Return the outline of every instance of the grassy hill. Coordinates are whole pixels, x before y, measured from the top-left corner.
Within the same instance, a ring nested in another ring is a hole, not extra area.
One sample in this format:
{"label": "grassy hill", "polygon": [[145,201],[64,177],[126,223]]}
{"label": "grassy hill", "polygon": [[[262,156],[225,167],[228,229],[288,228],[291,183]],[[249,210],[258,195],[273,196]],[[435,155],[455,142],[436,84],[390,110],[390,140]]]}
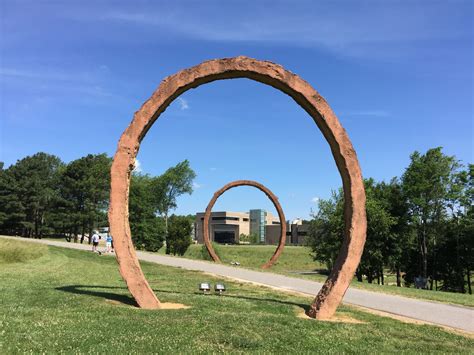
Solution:
{"label": "grassy hill", "polygon": [[373,315],[348,307],[341,307],[336,316],[353,322],[321,322],[298,317],[311,299],[276,292],[270,289],[233,282],[226,282],[228,290],[224,296],[200,294],[197,290],[197,283],[207,280],[213,283],[220,280],[201,273],[146,263],[142,263],[146,276],[161,301],[187,304],[190,309],[151,311],[137,309],[119,274],[116,261],[112,258],[87,252],[32,244],[21,241],[0,240],[0,354],[12,353],[91,352],[97,353],[152,352],[156,353],[241,352],[301,353],[318,352],[348,353],[397,352],[424,352],[469,353],[474,347],[474,340],[433,326],[409,324],[388,318]]}

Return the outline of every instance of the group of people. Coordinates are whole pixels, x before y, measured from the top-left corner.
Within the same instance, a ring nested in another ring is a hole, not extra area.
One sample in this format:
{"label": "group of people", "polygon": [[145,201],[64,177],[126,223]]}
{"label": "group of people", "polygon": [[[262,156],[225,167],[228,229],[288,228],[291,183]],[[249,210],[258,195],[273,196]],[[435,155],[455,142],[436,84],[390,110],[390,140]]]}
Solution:
{"label": "group of people", "polygon": [[[99,242],[101,238],[101,237],[97,231],[94,231],[94,232],[91,238],[92,246],[92,251],[95,252],[99,253],[101,256],[102,252],[98,250]],[[110,253],[114,252],[113,239],[110,233],[107,233],[106,240],[106,248],[104,252],[106,253]]]}

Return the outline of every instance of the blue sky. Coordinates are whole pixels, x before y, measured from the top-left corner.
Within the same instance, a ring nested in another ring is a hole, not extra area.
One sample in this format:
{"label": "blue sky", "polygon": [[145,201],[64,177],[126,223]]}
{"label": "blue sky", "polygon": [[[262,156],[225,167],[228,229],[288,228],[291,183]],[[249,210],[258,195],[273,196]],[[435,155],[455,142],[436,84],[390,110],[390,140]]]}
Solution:
{"label": "blue sky", "polygon": [[[350,136],[358,155],[364,176],[383,181],[402,174],[414,150],[425,151],[431,147],[442,146],[446,154],[455,155],[465,163],[473,161],[473,1],[192,1],[21,1],[3,0],[0,5],[1,28],[0,45],[0,158],[7,166],[26,156],[42,151],[57,155],[67,162],[90,153],[114,154],[119,137],[140,105],[150,96],[164,77],[208,59],[241,55],[277,62],[305,79],[326,98]],[[246,79],[238,79],[212,83],[184,93],[158,120],[143,141],[138,157],[143,173],[158,174],[184,159],[189,159],[197,175],[194,195],[181,197],[176,212],[186,214],[204,210],[214,191],[234,179],[253,179],[265,184],[278,196],[288,218],[307,217],[317,207],[317,198],[326,198],[342,184],[326,142],[309,116],[288,97],[272,88]],[[254,208],[274,209],[261,192],[245,187],[229,191],[216,203],[215,210],[245,211]]]}

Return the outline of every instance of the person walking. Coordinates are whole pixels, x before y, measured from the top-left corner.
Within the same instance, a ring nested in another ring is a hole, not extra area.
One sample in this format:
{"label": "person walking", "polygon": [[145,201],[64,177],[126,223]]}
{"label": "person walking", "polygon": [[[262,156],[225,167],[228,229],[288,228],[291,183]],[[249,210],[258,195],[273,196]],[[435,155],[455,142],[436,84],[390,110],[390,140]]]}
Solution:
{"label": "person walking", "polygon": [[110,253],[113,252],[113,246],[112,248],[113,243],[113,239],[110,233],[107,233],[106,242],[106,253]]}
{"label": "person walking", "polygon": [[99,240],[100,238],[97,231],[94,231],[94,232],[91,239],[92,243],[92,251],[94,252],[98,252],[98,250],[97,248],[99,244]]}

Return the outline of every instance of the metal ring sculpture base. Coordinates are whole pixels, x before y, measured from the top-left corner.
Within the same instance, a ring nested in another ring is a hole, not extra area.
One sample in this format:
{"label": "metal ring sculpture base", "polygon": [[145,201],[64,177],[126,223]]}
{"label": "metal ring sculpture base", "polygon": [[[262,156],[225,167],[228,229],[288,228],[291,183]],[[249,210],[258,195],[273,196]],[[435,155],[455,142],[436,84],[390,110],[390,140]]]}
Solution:
{"label": "metal ring sculpture base", "polygon": [[263,185],[257,182],[249,180],[239,180],[227,184],[214,194],[205,211],[203,227],[203,239],[210,256],[216,262],[221,262],[211,243],[209,235],[209,221],[212,209],[218,198],[226,191],[235,187],[242,186],[252,186],[257,188],[266,194],[273,204],[278,213],[280,221],[281,229],[279,243],[274,253],[268,262],[261,267],[264,269],[271,267],[281,254],[284,248],[286,241],[286,219],[277,197],[267,188]]}
{"label": "metal ring sculpture base", "polygon": [[347,289],[361,258],[366,236],[365,192],[360,169],[356,154],[346,132],[325,100],[304,80],[279,65],[266,61],[261,61],[246,57],[236,57],[208,61],[165,78],[157,89],[135,114],[131,123],[121,136],[111,169],[111,184],[109,221],[120,271],[131,293],[140,307],[150,309],[160,309],[160,303],[147,282],[139,264],[132,242],[128,214],[128,202],[130,177],[141,142],[147,132],[156,120],[177,97],[192,88],[217,80],[239,78],[248,78],[271,86],[289,95],[311,116],[329,144],[338,169],[342,178],[345,200],[345,236],[340,252],[331,273],[308,311],[309,316],[321,319],[331,318]]}

